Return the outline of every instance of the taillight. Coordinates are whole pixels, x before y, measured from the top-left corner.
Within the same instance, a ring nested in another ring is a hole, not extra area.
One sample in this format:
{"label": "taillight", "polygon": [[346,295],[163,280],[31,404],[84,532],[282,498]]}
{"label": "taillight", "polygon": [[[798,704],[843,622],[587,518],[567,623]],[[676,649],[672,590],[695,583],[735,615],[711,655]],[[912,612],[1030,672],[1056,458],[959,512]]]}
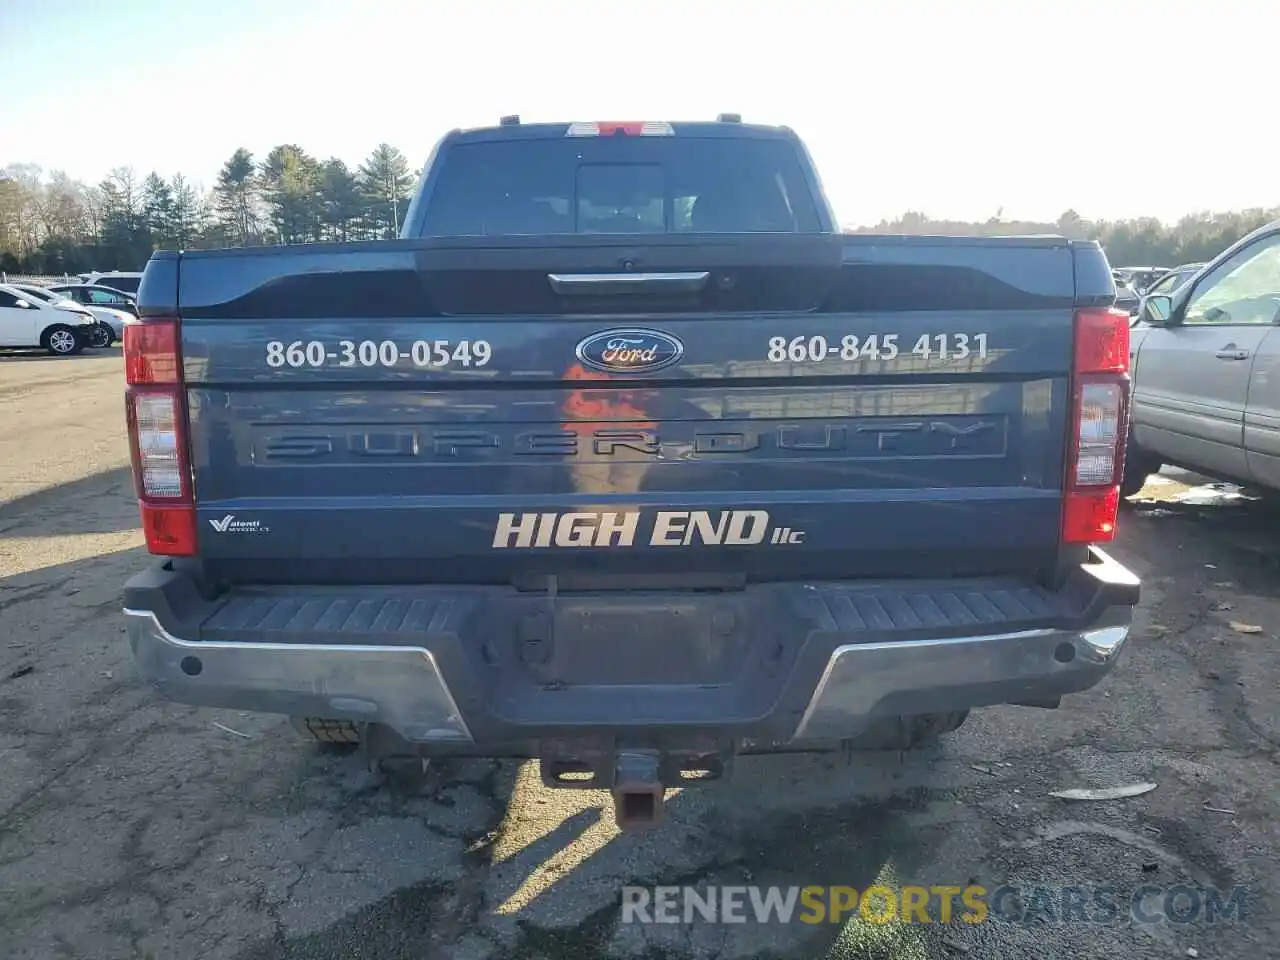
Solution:
{"label": "taillight", "polygon": [[196,553],[196,517],[188,450],[186,409],[182,381],[178,323],[174,320],[149,320],[126,323],[123,337],[127,385],[126,408],[131,458],[144,535],[150,553],[169,556],[190,556]]}
{"label": "taillight", "polygon": [[1080,310],[1076,315],[1074,349],[1073,372],[1077,374],[1127,373],[1129,364],[1130,318],[1125,312],[1115,309]]}
{"label": "taillight", "polygon": [[1063,538],[1066,543],[1085,544],[1111,541],[1115,535],[1127,438],[1129,395],[1129,315],[1114,309],[1083,310],[1076,314],[1071,385],[1072,399],[1071,440],[1064,486]]}
{"label": "taillight", "polygon": [[180,384],[181,379],[178,354],[178,326],[176,321],[170,320],[148,321],[125,325],[123,344],[127,384],[134,385]]}

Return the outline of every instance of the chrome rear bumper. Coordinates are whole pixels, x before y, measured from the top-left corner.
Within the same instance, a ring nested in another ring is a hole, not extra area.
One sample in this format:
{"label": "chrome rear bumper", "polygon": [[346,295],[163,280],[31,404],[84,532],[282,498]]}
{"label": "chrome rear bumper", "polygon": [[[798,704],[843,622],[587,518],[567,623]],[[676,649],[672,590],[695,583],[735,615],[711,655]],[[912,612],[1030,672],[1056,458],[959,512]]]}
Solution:
{"label": "chrome rear bumper", "polygon": [[411,741],[470,742],[472,738],[430,650],[404,646],[317,645],[294,643],[250,643],[182,640],[168,633],[150,611],[124,610],[132,652],[141,675],[169,699],[188,704],[274,713],[385,723]]}
{"label": "chrome rear bumper", "polygon": [[[472,744],[476,741],[458,702],[477,703],[477,697],[456,698],[433,652],[423,646],[209,641],[188,641],[169,634],[150,610],[125,609],[129,639],[140,674],[170,700],[196,705],[386,724],[407,740],[421,743]],[[1101,680],[1120,656],[1130,631],[1131,606],[1111,607],[1097,624],[1082,630],[1042,629],[983,635],[842,644],[834,648],[798,719],[785,722],[794,742],[852,737],[878,716],[947,711],[988,704],[1045,700],[1087,689]],[[519,734],[532,739],[574,722],[569,716],[547,720],[546,731],[524,726]],[[704,730],[737,725],[710,714],[696,724]],[[654,714],[652,724],[664,726],[664,717]],[[626,696],[635,697],[639,688],[628,688]]]}

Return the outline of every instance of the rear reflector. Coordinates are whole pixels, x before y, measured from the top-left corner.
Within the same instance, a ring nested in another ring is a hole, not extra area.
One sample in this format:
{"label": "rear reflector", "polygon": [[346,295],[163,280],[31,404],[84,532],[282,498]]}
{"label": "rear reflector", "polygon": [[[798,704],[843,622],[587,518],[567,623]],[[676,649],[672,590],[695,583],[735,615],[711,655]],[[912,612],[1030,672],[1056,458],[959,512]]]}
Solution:
{"label": "rear reflector", "polygon": [[650,121],[640,122],[614,122],[579,122],[571,124],[568,128],[566,135],[570,137],[609,136],[674,136],[674,129],[670,123]]}

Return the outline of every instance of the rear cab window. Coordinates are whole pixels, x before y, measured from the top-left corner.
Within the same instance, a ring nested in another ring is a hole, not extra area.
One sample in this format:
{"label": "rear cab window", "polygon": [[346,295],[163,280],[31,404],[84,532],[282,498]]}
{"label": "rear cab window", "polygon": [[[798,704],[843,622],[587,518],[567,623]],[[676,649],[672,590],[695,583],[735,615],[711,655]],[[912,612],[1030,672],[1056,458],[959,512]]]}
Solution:
{"label": "rear cab window", "polygon": [[565,137],[554,139],[500,139],[456,142],[443,152],[441,170],[429,195],[421,234],[426,236],[540,235],[544,234],[779,233],[820,233],[820,218],[795,145],[784,138],[676,136]]}

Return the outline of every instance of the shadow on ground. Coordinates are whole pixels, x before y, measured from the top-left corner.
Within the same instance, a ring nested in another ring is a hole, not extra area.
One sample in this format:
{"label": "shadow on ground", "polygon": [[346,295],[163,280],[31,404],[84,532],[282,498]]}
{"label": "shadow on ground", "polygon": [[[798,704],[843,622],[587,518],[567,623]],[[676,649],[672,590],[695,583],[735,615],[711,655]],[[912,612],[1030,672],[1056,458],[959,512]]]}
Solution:
{"label": "shadow on ground", "polygon": [[139,520],[131,470],[128,466],[114,468],[40,490],[0,504],[0,542],[7,536],[26,537],[96,533],[111,533],[138,528]]}
{"label": "shadow on ground", "polygon": [[[650,833],[616,835],[601,797],[561,819],[558,810],[543,820],[537,806],[554,805],[559,796],[535,796],[536,765],[492,762],[485,789],[493,821],[482,839],[464,853],[464,874],[458,881],[425,880],[399,890],[311,934],[295,937],[277,936],[238,955],[238,960],[404,960],[423,957],[592,958],[620,955],[659,957],[714,954],[819,958],[842,955],[841,944],[857,947],[860,956],[931,956],[942,950],[943,928],[867,923],[847,914],[838,922],[717,924],[623,923],[623,887],[689,886],[706,896],[728,887],[810,885],[852,887],[859,891],[877,883],[894,884],[923,870],[936,843],[936,806],[953,802],[944,792],[913,786],[877,797],[853,797],[828,807],[777,808],[777,796],[794,776],[813,776],[815,763],[830,772],[826,758],[788,756],[752,759],[755,780],[768,780],[773,802],[754,785],[684,791],[668,800],[667,822]],[[477,781],[457,772],[474,767],[475,761],[452,761],[436,766],[434,792]],[[872,762],[861,772],[855,762],[833,778],[850,785],[883,768]],[[604,834],[603,842],[586,843],[588,853],[569,866],[565,858],[593,834]],[[521,898],[521,889],[551,879],[531,898]],[[921,758],[914,773],[923,775],[932,760]]]}
{"label": "shadow on ground", "polygon": [[55,363],[60,362],[73,362],[77,360],[99,358],[109,356],[122,356],[122,348],[120,344],[116,344],[108,348],[89,348],[71,356],[55,356],[40,348],[23,349],[5,348],[0,348],[0,363],[39,362]]}

